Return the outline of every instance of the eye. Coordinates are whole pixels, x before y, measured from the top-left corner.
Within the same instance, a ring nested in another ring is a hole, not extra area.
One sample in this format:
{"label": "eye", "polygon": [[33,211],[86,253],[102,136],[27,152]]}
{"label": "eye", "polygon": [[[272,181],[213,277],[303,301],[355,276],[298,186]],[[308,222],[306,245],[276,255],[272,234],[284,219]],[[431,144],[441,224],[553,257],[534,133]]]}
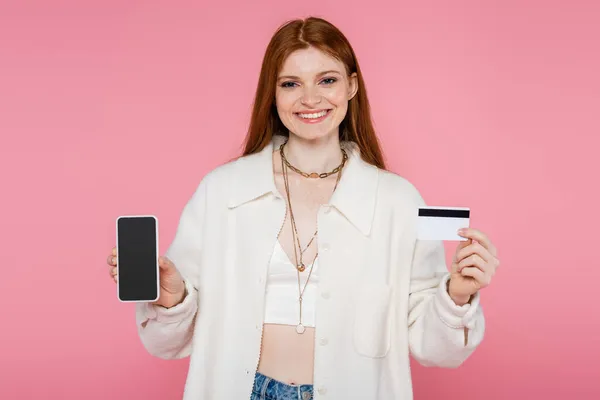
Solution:
{"label": "eye", "polygon": [[290,81],[285,81],[287,82],[283,82],[280,86],[284,88],[290,88],[295,87],[291,85],[295,85],[295,83]]}
{"label": "eye", "polygon": [[335,78],[326,78],[321,81],[325,83],[325,84],[330,85],[336,82],[338,80]]}

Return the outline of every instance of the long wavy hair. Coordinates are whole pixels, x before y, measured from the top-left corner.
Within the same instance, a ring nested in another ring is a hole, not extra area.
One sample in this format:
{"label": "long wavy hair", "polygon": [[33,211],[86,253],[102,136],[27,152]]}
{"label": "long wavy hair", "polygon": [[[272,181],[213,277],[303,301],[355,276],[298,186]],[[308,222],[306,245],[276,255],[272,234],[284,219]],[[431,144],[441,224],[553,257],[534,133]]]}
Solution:
{"label": "long wavy hair", "polygon": [[347,113],[339,128],[340,141],[351,141],[357,144],[363,160],[382,169],[386,169],[380,145],[373,126],[367,92],[357,58],[349,42],[340,30],[326,20],[316,17],[308,18],[289,21],[280,26],[268,44],[263,60],[253,106],[250,124],[244,143],[243,155],[249,155],[260,151],[269,144],[274,134],[287,136],[289,133],[277,114],[275,99],[277,77],[285,60],[292,52],[313,47],[344,63],[348,77],[353,73],[357,74],[358,92],[349,102]]}

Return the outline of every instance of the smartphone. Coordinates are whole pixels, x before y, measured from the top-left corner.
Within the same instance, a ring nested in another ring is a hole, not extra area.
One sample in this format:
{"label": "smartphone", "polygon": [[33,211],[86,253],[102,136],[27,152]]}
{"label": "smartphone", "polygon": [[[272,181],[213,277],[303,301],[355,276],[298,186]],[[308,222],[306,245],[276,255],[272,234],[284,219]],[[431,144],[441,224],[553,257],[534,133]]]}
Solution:
{"label": "smartphone", "polygon": [[120,301],[125,302],[152,302],[158,300],[159,294],[159,268],[158,259],[159,255],[158,244],[158,219],[152,215],[124,215],[116,218],[117,256],[117,294]]}

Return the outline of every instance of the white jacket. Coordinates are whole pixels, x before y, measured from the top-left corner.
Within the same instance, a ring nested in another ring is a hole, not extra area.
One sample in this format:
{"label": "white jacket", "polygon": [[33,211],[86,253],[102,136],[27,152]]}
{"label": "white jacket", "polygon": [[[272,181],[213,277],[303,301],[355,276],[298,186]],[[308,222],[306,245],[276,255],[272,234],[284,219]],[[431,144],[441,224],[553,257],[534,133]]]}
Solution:
{"label": "white jacket", "polygon": [[[484,319],[477,294],[470,303],[461,307],[454,304],[445,290],[448,274],[442,241],[416,241],[417,208],[425,203],[416,188],[406,179],[363,162],[354,143],[344,143],[350,155],[340,181],[328,205],[323,205],[318,213],[320,278],[316,308],[316,334],[314,358],[314,399],[336,399],[405,400],[412,399],[409,353],[424,366],[457,367],[470,355],[484,336]],[[278,135],[263,151],[219,166],[204,177],[183,210],[174,239],[165,255],[172,260],[185,278],[188,294],[182,303],[170,309],[141,303],[135,307],[140,339],[151,354],[166,359],[191,356],[184,400],[228,400],[249,399],[260,356],[267,267],[285,216],[285,201],[279,195],[274,182],[272,167],[272,152],[284,139]]]}

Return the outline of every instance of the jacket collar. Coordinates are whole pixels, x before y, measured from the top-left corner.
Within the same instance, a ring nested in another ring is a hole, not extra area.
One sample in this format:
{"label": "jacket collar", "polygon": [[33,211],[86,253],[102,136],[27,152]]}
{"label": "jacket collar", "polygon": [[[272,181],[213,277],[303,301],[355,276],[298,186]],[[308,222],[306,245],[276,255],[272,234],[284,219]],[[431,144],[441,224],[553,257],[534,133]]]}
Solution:
{"label": "jacket collar", "polygon": [[[342,142],[341,144],[348,154],[349,158],[344,168],[337,188],[331,198],[329,205],[334,207],[359,230],[366,235],[370,233],[375,207],[378,182],[378,168],[362,160],[358,146],[352,142]],[[269,194],[282,197],[276,188],[273,171],[273,153],[287,138],[277,134],[271,142],[260,152],[239,158],[236,162],[234,175],[235,183],[233,187],[228,206],[234,208]]]}

